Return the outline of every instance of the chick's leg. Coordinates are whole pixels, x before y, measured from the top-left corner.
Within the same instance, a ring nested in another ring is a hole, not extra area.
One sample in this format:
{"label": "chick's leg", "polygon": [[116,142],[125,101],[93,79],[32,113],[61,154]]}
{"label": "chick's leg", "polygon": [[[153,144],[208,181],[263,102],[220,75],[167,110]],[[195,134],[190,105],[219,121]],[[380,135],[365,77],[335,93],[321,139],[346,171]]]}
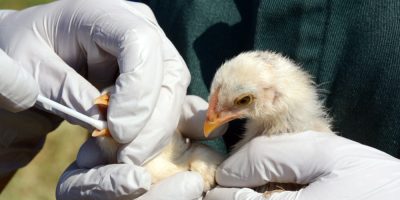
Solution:
{"label": "chick's leg", "polygon": [[[97,139],[97,143],[104,154],[109,163],[116,163],[117,161],[117,156],[116,156],[119,144],[112,138],[108,128],[104,128],[106,129],[98,130],[94,130],[92,133],[92,137],[96,137]],[[103,116],[105,119],[107,116],[107,111],[109,103],[109,93],[107,92],[103,92],[103,94],[99,97],[95,99],[94,103],[98,108],[100,112]]]}
{"label": "chick's leg", "polygon": [[94,100],[94,103],[98,108],[103,116],[107,116],[107,110],[109,103],[109,94],[107,93],[105,93],[103,94]]}
{"label": "chick's leg", "polygon": [[[109,103],[109,95],[108,93],[104,93],[99,97],[95,99],[94,103],[98,108],[101,114],[106,118],[107,116],[107,110]],[[110,137],[111,135],[108,128],[105,129],[99,130],[97,130],[97,129],[92,132],[92,137],[106,136]]]}

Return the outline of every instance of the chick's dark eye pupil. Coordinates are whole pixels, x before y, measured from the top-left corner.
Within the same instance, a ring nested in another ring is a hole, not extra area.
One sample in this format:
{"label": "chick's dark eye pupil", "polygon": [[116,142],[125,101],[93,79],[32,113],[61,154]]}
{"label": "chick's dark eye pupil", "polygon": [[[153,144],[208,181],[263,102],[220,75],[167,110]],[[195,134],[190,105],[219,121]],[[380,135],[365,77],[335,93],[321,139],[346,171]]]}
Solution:
{"label": "chick's dark eye pupil", "polygon": [[252,99],[250,96],[246,96],[244,97],[243,97],[239,99],[234,103],[237,105],[247,105],[251,103]]}
{"label": "chick's dark eye pupil", "polygon": [[250,98],[249,97],[245,97],[241,99],[239,103],[241,104],[245,104],[249,102],[250,100]]}

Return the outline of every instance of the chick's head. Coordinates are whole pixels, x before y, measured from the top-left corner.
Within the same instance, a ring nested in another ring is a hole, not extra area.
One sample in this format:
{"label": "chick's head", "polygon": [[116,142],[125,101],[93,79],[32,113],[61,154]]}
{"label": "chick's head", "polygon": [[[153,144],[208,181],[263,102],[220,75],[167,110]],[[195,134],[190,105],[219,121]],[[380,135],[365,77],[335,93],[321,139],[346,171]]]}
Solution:
{"label": "chick's head", "polygon": [[313,93],[313,85],[310,77],[291,61],[279,54],[267,51],[256,51],[243,53],[226,62],[219,68],[214,77],[211,87],[207,117],[204,126],[204,134],[206,137],[216,128],[223,124],[235,119],[246,118],[257,121],[267,121],[270,119],[276,119],[282,116],[287,116],[289,107],[300,106],[296,101],[316,101],[317,95]]}

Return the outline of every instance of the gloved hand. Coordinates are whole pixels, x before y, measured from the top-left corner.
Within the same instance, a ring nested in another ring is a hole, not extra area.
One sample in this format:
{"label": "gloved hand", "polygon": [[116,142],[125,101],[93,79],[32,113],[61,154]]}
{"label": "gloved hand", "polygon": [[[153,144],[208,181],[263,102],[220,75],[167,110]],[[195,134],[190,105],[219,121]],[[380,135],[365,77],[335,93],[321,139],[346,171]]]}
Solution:
{"label": "gloved hand", "polygon": [[[111,97],[108,113],[108,126],[114,138],[121,143],[127,143],[135,139],[147,124],[155,110],[164,118],[168,118],[176,126],[181,108],[175,107],[174,112],[166,112],[164,101],[173,96],[178,101],[175,105],[182,103],[190,78],[186,65],[178,53],[158,25],[150,9],[143,4],[128,2],[120,0],[63,0],[15,12],[4,11],[0,16],[0,47],[28,73],[32,75],[38,85],[41,94],[87,115],[97,118],[99,113],[93,105],[93,100],[100,95],[98,90],[115,83],[116,91]],[[159,149],[141,153],[142,161]],[[74,123],[81,123],[74,119],[57,112],[53,112]],[[163,144],[147,145],[141,148],[150,149]]]}
{"label": "gloved hand", "polygon": [[[144,161],[158,152],[165,146],[178,123],[181,108],[190,79],[190,75],[184,61],[158,25],[151,10],[143,4],[128,2],[120,0],[64,0],[19,11],[0,11],[0,48],[29,74],[33,77],[38,86],[39,93],[49,98],[87,115],[98,118],[99,114],[97,109],[93,104],[93,100],[99,96],[99,89],[115,83],[116,93],[112,93],[108,110],[108,126],[114,139],[121,143],[130,143],[129,162],[137,166],[141,165]],[[142,172],[138,167],[131,168],[124,165],[111,165],[91,170],[80,170],[78,175],[71,172],[72,182],[65,181],[67,187],[61,187],[60,192],[68,193],[63,188],[71,189],[75,183],[83,191],[92,187],[92,182],[85,178],[108,177],[113,189],[120,188],[129,194],[140,189],[145,179],[134,179],[128,184],[115,185],[112,181],[120,174],[138,174]],[[82,123],[54,110],[49,110],[74,123]],[[93,196],[97,191],[95,187],[91,192]],[[111,187],[97,187],[106,189]],[[42,105],[44,109],[49,109]]]}
{"label": "gloved hand", "polygon": [[[78,169],[74,163],[68,169],[61,178],[70,177],[74,177],[59,182],[56,193],[59,200],[68,199],[133,199],[154,200],[158,199],[169,200],[191,200],[200,198],[202,194],[203,183],[202,178],[197,172],[181,172],[169,177],[150,187],[150,177],[143,168],[134,165],[126,164],[120,164],[100,166],[92,169]],[[75,188],[77,184],[80,184],[83,179],[87,183],[79,190],[75,189],[65,192],[59,190],[65,190],[71,186]]]}
{"label": "gloved hand", "polygon": [[[177,199],[187,200],[201,198],[203,187],[203,181],[200,175],[194,172],[185,172],[166,179],[153,186],[150,186],[150,175],[146,173],[142,167],[135,166],[133,160],[133,155],[140,152],[135,150],[136,140],[129,144],[121,147],[118,157],[119,163],[124,163],[126,164],[104,165],[108,163],[101,152],[93,137],[85,142],[79,151],[76,163],[66,170],[60,179],[57,189],[57,199],[77,199],[81,198],[90,199],[117,199],[134,198],[139,196],[148,190],[150,190],[139,199],[169,199],[173,200]],[[178,128],[180,132],[186,136],[190,136],[203,135],[203,127],[197,124],[204,124],[205,115],[208,105],[204,100],[196,96],[186,96],[184,103]],[[227,124],[218,129],[214,130],[213,135],[221,135],[227,130]],[[142,138],[141,141],[145,143],[160,138]],[[155,126],[150,126],[149,129],[157,127]],[[172,99],[170,103],[175,101]],[[92,186],[96,183],[96,187]]]}
{"label": "gloved hand", "polygon": [[208,108],[208,103],[200,97],[193,95],[187,95],[184,102],[177,129],[182,133],[184,137],[197,140],[211,139],[224,135],[228,128],[228,123],[224,124],[217,128],[205,139],[203,128],[204,122],[205,122]]}
{"label": "gloved hand", "polygon": [[[340,199],[355,200],[376,200],[381,199],[394,200],[400,198],[400,161],[381,151],[344,138],[333,134],[308,131],[291,135],[287,135],[268,137],[258,137],[254,139],[225,161],[217,171],[217,181],[219,185],[232,188],[217,188],[207,193],[206,200],[224,199],[247,200],[314,200],[336,200]],[[269,182],[289,182],[310,185],[298,191],[287,191],[274,193],[269,198],[248,188],[239,189],[245,187],[252,187],[264,185]]]}
{"label": "gloved hand", "polygon": [[12,112],[16,112],[24,110],[34,105],[36,101],[39,91],[39,89],[36,82],[30,74],[28,73],[4,52],[0,48],[0,108],[2,108]]}
{"label": "gloved hand", "polygon": [[[197,199],[201,197],[203,189],[203,181],[201,176],[195,172],[185,172],[179,173],[151,186],[151,178],[144,168],[135,165],[129,164],[100,165],[89,169],[85,168],[81,168],[74,162],[64,173],[61,177],[58,184],[56,194],[58,200],[68,199],[134,199],[134,198],[146,200],[150,199],[177,200],[188,200]],[[82,147],[78,156],[78,161],[87,159],[86,164],[90,162],[93,164],[105,163],[106,162],[102,156],[98,147],[93,139],[89,139]]]}

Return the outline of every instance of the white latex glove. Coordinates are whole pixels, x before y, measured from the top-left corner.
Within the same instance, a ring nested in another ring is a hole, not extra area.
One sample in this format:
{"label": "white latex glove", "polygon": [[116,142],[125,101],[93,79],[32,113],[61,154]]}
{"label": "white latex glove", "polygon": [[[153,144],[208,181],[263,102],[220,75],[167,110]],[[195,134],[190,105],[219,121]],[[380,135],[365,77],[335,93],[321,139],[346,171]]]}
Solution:
{"label": "white latex glove", "polygon": [[[314,132],[309,131],[292,135],[287,135],[268,137],[258,137],[254,139],[225,161],[217,171],[217,181],[221,186],[234,188],[217,188],[207,194],[206,200],[224,199],[247,200],[315,200],[378,200],[382,199],[389,200],[400,199],[400,160],[378,150],[333,134]],[[310,185],[298,191],[287,191],[275,193],[269,198],[264,198],[262,194],[246,188],[240,190],[239,188],[260,186],[270,182],[289,182]]]}
{"label": "white latex glove", "polygon": [[[158,25],[150,9],[143,4],[128,2],[120,0],[63,0],[15,12],[4,11],[1,15],[0,26],[0,47],[26,71],[33,76],[37,83],[41,94],[87,115],[98,117],[98,111],[93,105],[93,100],[99,96],[99,89],[115,83],[116,91],[111,97],[108,113],[108,126],[114,138],[121,143],[127,143],[136,138],[149,121],[154,110],[174,122],[179,118],[180,108],[171,109],[159,104],[173,96],[182,103],[185,91],[190,80],[190,75],[183,60]],[[59,113],[52,111],[74,123],[80,122]],[[143,160],[150,156],[147,152],[142,154],[139,160]],[[145,149],[152,148],[158,145],[148,145],[140,147]],[[153,154],[159,150],[148,150]],[[162,143],[157,146],[162,147]]]}
{"label": "white latex glove", "polygon": [[[79,199],[79,195],[109,198],[104,193],[120,198],[143,192],[143,188],[150,187],[148,179],[139,166],[148,158],[159,152],[168,141],[178,123],[181,108],[190,79],[190,75],[183,60],[158,25],[151,10],[143,4],[128,2],[120,0],[62,0],[16,12],[8,11],[0,11],[0,49],[17,62],[37,83],[40,93],[45,96],[80,112],[95,118],[99,117],[98,111],[92,101],[99,96],[99,89],[115,83],[116,90],[111,96],[108,112],[108,126],[114,139],[122,143],[130,143],[133,154],[129,156],[129,164],[124,164],[104,166],[89,170],[71,167],[63,176],[58,191],[59,197],[73,195]],[[71,122],[80,123],[75,120],[55,111],[50,110]],[[99,181],[101,185],[92,186]],[[126,176],[135,177],[129,180]],[[117,184],[114,180],[120,180]]]}
{"label": "white latex glove", "polygon": [[[129,164],[100,165],[90,169],[84,168],[80,168],[74,163],[67,169],[61,177],[58,184],[56,194],[58,200],[68,199],[85,199],[89,200],[94,199],[102,199],[106,200],[111,199],[132,199],[136,198],[144,200],[155,200],[159,199],[168,200],[188,200],[197,199],[201,197],[203,189],[203,181],[201,176],[194,172],[182,172],[168,178],[160,182],[155,185],[151,186],[151,178],[144,168],[135,165]],[[104,158],[100,155],[99,150],[93,139],[89,139],[82,147],[79,154],[78,159],[84,159],[83,157],[87,156],[86,158],[92,162],[92,164],[105,162]],[[93,152],[93,155],[89,155],[88,152]]]}
{"label": "white latex glove", "polygon": [[228,124],[222,125],[216,129],[205,139],[203,128],[204,123],[206,119],[207,111],[208,107],[208,103],[200,97],[192,95],[188,95],[185,100],[179,122],[178,129],[185,137],[198,140],[210,139],[215,138],[221,136],[226,132],[228,128]]}
{"label": "white latex glove", "polygon": [[2,108],[12,112],[16,112],[24,110],[34,105],[39,92],[38,86],[36,82],[30,74],[26,72],[23,68],[0,49],[0,108]]}

